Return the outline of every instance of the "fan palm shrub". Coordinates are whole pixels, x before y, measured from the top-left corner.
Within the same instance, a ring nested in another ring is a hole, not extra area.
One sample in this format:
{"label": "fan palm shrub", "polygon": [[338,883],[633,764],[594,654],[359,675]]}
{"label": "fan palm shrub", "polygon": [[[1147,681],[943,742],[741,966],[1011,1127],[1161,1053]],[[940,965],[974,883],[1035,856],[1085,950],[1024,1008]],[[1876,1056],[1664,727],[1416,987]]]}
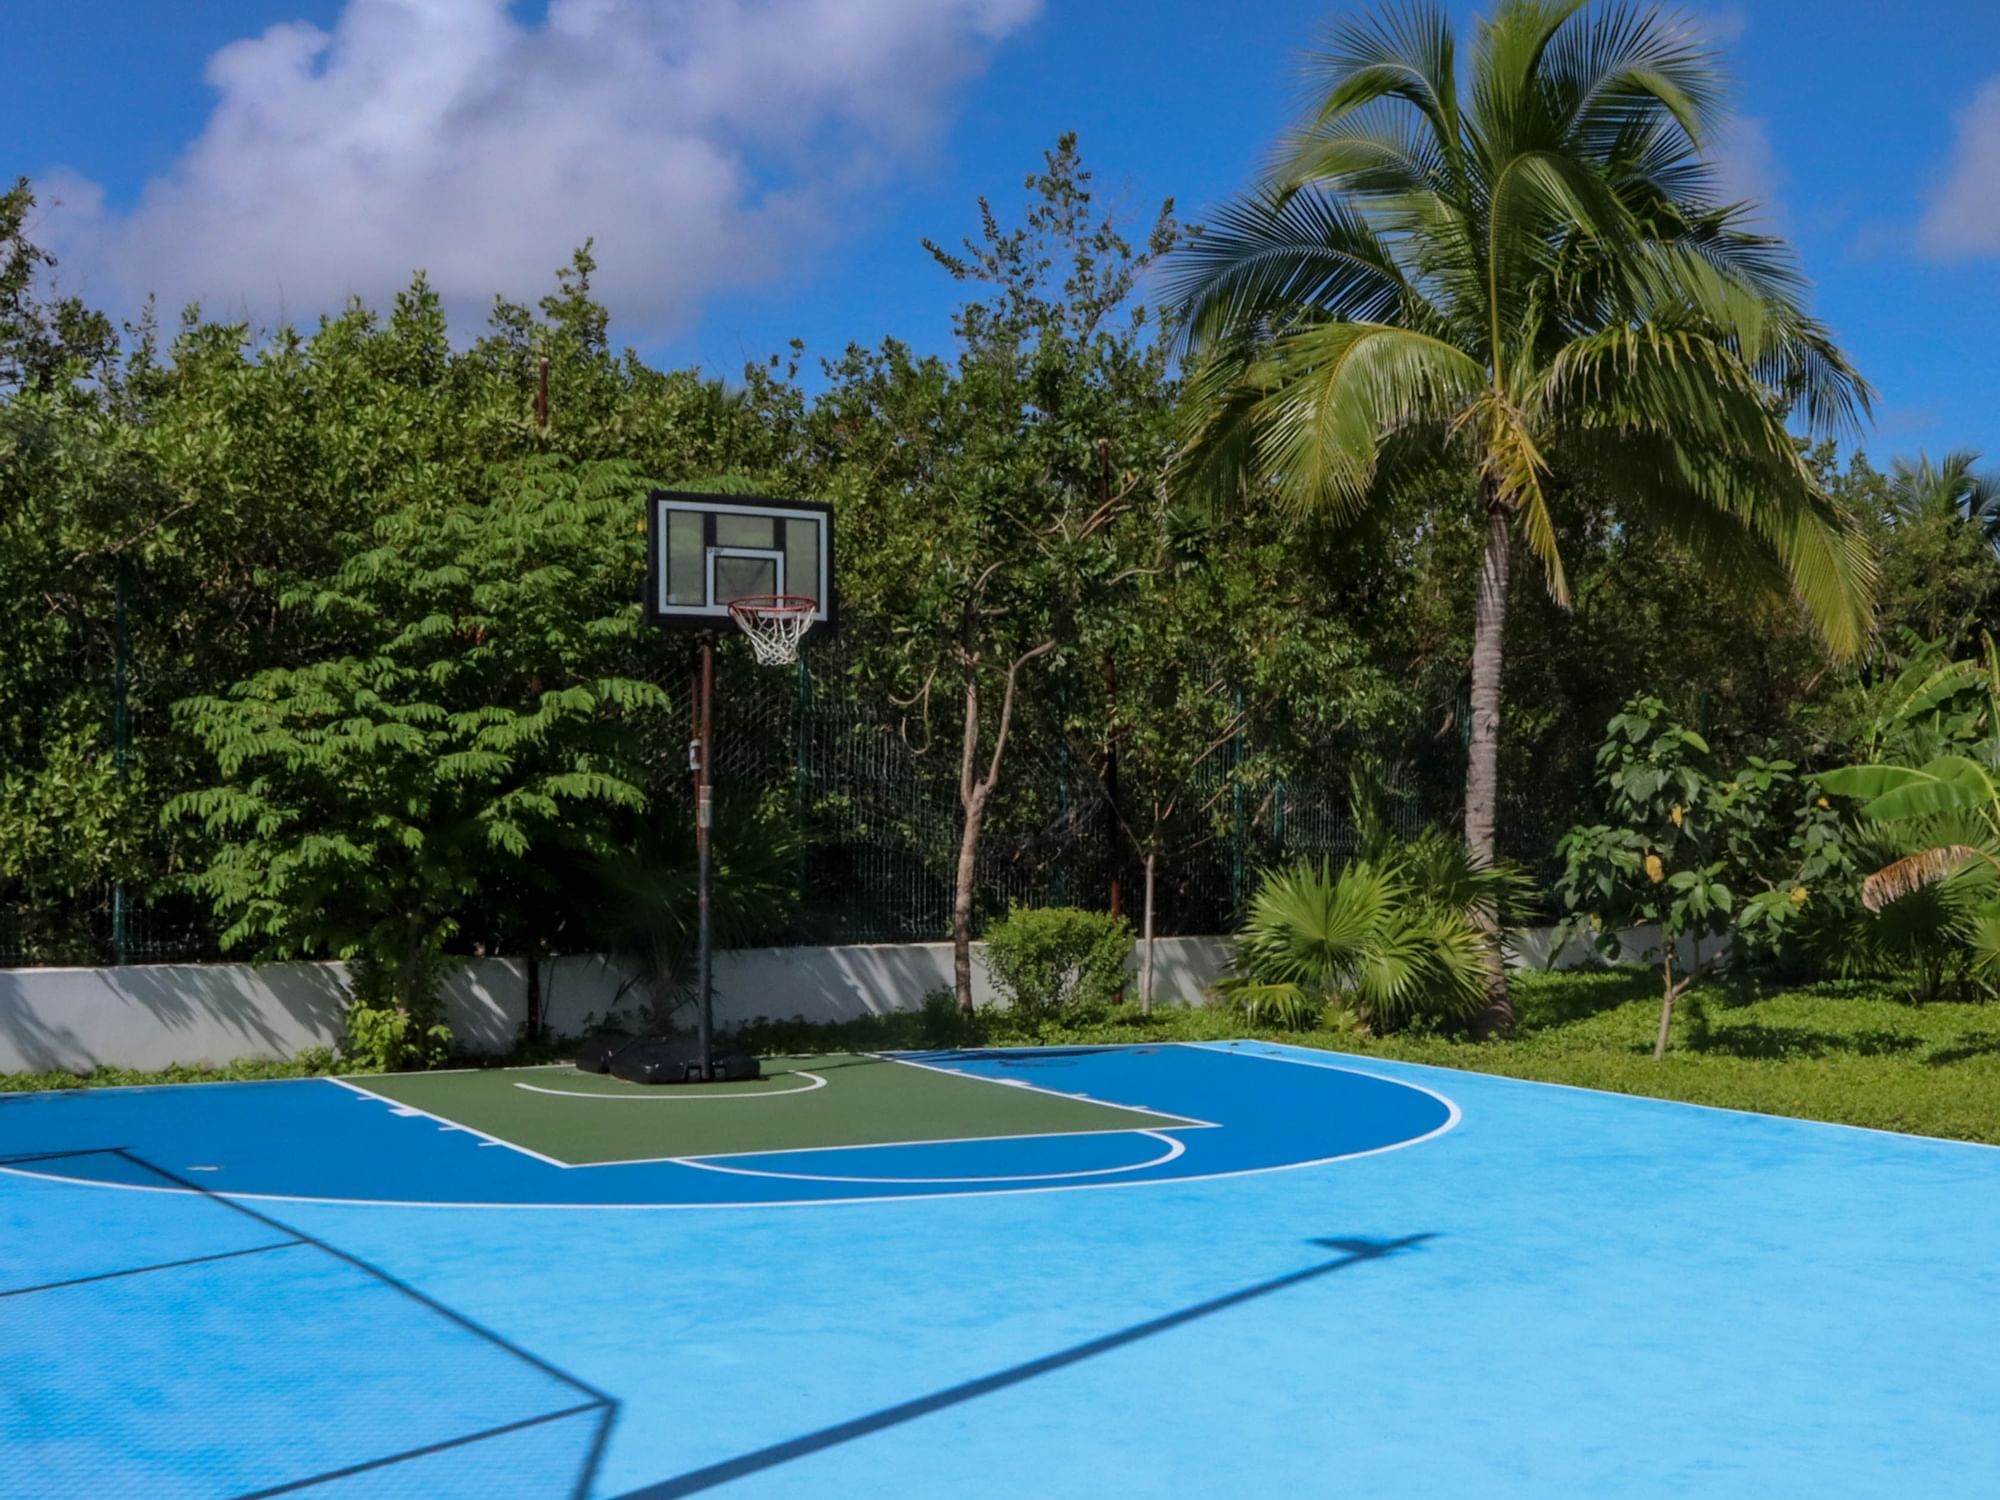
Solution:
{"label": "fan palm shrub", "polygon": [[1299,1029],[1330,1019],[1380,1033],[1422,1024],[1441,1026],[1462,1023],[1477,1013],[1483,994],[1484,934],[1515,918],[1529,888],[1524,877],[1509,865],[1477,866],[1459,841],[1432,830],[1408,842],[1366,837],[1363,854],[1335,871],[1329,861],[1303,861],[1265,874],[1237,937],[1233,972],[1219,986],[1224,999],[1251,1020]]}
{"label": "fan palm shrub", "polygon": [[[1749,206],[1721,201],[1706,151],[1726,106],[1718,62],[1683,21],[1649,9],[1574,0],[1504,0],[1479,26],[1467,67],[1444,9],[1420,2],[1337,23],[1313,63],[1316,106],[1279,145],[1266,179],[1188,245],[1175,289],[1191,352],[1185,478],[1224,500],[1254,488],[1296,513],[1345,524],[1366,514],[1418,460],[1454,451],[1475,475],[1485,540],[1475,590],[1463,836],[1478,864],[1494,859],[1503,640],[1513,551],[1523,545],[1555,600],[1569,597],[1554,506],[1561,480],[1585,479],[1617,501],[1624,521],[1661,527],[1726,577],[1791,587],[1836,653],[1851,656],[1865,641],[1874,563],[1853,522],[1824,491],[1787,424],[1794,411],[1815,434],[1854,431],[1869,391],[1805,303],[1805,282],[1786,246],[1751,227]],[[1487,944],[1485,1031],[1512,1025],[1497,940]]]}

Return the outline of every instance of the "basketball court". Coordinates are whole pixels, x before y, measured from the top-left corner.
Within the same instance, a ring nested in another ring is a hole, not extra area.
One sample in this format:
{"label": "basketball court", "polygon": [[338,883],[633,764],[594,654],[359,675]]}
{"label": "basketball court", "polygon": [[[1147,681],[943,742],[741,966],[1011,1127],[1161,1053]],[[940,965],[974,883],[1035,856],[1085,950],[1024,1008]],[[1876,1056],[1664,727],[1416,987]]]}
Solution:
{"label": "basketball court", "polygon": [[648,616],[701,642],[691,753],[702,895],[694,1038],[624,1038],[603,1071],[554,1066],[0,1096],[0,1495],[185,1497],[1042,1496],[1989,1496],[2000,1490],[2000,1422],[1989,1380],[2000,1324],[2000,1151],[1243,1042],[765,1058],[726,1055],[706,1004],[715,635],[738,625],[763,665],[793,661],[808,631],[833,627],[831,514],[810,504],[663,492],[651,497]]}
{"label": "basketball court", "polygon": [[85,1494],[426,1496],[1438,1494],[1989,1495],[2000,1470],[1988,1371],[2000,1324],[2000,1150],[1244,1043],[771,1059],[757,1083],[647,1089],[562,1067],[19,1095],[0,1098],[0,1308],[11,1395],[0,1419],[0,1492],[19,1497]]}

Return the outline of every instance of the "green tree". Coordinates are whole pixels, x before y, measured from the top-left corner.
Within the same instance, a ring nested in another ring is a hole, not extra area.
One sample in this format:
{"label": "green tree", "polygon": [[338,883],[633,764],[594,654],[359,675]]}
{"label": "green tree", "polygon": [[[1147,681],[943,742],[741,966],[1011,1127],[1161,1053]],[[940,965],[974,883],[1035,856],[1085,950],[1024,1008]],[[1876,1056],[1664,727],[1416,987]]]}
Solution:
{"label": "green tree", "polygon": [[634,528],[648,486],[629,466],[537,459],[495,471],[490,501],[436,500],[415,480],[410,498],[352,539],[337,568],[286,593],[283,607],[315,616],[330,645],[302,663],[269,667],[221,694],[196,696],[176,705],[176,715],[212,759],[214,782],[174,798],[166,814],[199,820],[213,844],[206,864],[189,878],[225,920],[224,942],[275,953],[318,952],[368,959],[397,1011],[422,1015],[439,952],[482,899],[504,884],[552,893],[561,872],[539,864],[554,854],[609,855],[622,820],[645,809],[647,783],[675,737],[638,604],[644,544]]}
{"label": "green tree", "polygon": [[[1087,615],[1104,609],[1137,574],[1112,531],[1133,514],[1153,513],[1172,432],[1166,344],[1135,294],[1145,270],[1177,235],[1169,204],[1137,249],[1096,206],[1073,136],[1064,136],[1026,185],[1034,195],[1021,227],[1006,229],[982,198],[980,235],[955,253],[926,242],[932,256],[952,277],[987,289],[956,314],[957,359],[918,358],[894,340],[874,350],[854,347],[828,369],[833,385],[815,406],[811,424],[819,450],[809,484],[834,501],[841,530],[843,604],[856,626],[858,668],[928,726],[935,701],[956,699],[960,836],[952,881],[956,1000],[971,1010],[971,942],[978,854],[1033,673],[1075,652]],[[1116,474],[1108,481],[1102,442],[1116,455]]]}
{"label": "green tree", "polygon": [[[1557,944],[1582,934],[1615,954],[1617,928],[1635,921],[1655,926],[1659,933],[1663,999],[1653,1056],[1665,1056],[1676,1000],[1722,956],[1719,942],[1704,956],[1701,942],[1721,936],[1738,904],[1738,893],[1730,889],[1725,802],[1704,737],[1671,720],[1659,699],[1638,698],[1611,719],[1598,758],[1598,777],[1608,821],[1577,827],[1563,839],[1559,850],[1566,867],[1558,889],[1573,917],[1557,929]],[[1693,940],[1693,958],[1676,974],[1677,950],[1683,938]]]}
{"label": "green tree", "polygon": [[[1483,23],[1463,77],[1449,18],[1427,4],[1336,25],[1318,61],[1318,106],[1282,145],[1268,182],[1191,243],[1177,285],[1197,365],[1190,379],[1190,479],[1225,497],[1264,484],[1297,511],[1346,522],[1368,509],[1408,457],[1456,445],[1476,471],[1484,530],[1474,609],[1464,835],[1476,858],[1494,857],[1503,643],[1510,565],[1518,537],[1559,602],[1570,596],[1554,505],[1556,475],[1591,475],[1629,516],[1681,537],[1708,565],[1736,577],[1790,583],[1835,650],[1850,655],[1863,644],[1872,564],[1851,522],[1827,497],[1785,425],[1791,409],[1820,431],[1847,426],[1866,407],[1867,389],[1803,305],[1803,281],[1782,244],[1746,228],[1747,207],[1718,203],[1703,152],[1721,109],[1721,76],[1711,53],[1663,16],[1574,0],[1507,0]],[[1488,943],[1486,1031],[1506,1030],[1513,1019],[1497,943]]]}

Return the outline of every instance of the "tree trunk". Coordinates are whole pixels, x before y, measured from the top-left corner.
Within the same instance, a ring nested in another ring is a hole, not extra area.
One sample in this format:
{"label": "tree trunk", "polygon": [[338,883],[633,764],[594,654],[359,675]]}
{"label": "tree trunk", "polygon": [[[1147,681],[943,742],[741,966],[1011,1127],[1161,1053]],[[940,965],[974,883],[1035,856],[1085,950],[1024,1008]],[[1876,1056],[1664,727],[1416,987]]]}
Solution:
{"label": "tree trunk", "polygon": [[961,757],[961,803],[963,818],[960,849],[955,879],[953,916],[954,992],[960,1015],[971,1016],[973,1009],[970,945],[970,926],[977,846],[986,798],[976,779],[975,770],[980,728],[976,662],[967,667],[964,683],[965,711]]}
{"label": "tree trunk", "polygon": [[[1475,862],[1490,863],[1497,857],[1498,752],[1501,715],[1503,642],[1511,548],[1511,516],[1488,485],[1486,497],[1487,529],[1476,601],[1470,687],[1470,720],[1464,816],[1466,846]],[[1486,1002],[1474,1026],[1482,1039],[1510,1033],[1514,1024],[1497,921],[1482,912],[1477,920],[1485,935],[1483,955]]]}
{"label": "tree trunk", "polygon": [[1673,970],[1674,940],[1666,934],[1663,925],[1663,999],[1653,1055],[1655,1062],[1663,1059],[1667,1050],[1676,995]]}
{"label": "tree trunk", "polygon": [[1056,641],[1046,640],[1017,656],[1008,667],[992,752],[983,776],[976,769],[981,726],[977,682],[979,659],[974,655],[964,665],[965,716],[962,747],[960,794],[964,817],[955,892],[953,926],[955,996],[960,1014],[970,1016],[973,1009],[971,984],[970,927],[976,853],[984,812],[997,783],[1007,745],[1019,673],[1023,667],[1054,648]]}
{"label": "tree trunk", "polygon": [[970,946],[970,925],[974,888],[975,857],[983,819],[985,799],[982,795],[966,808],[956,875],[953,916],[954,992],[960,1014],[970,1016],[973,1010]]}
{"label": "tree trunk", "polygon": [[1141,988],[1141,1008],[1143,1014],[1150,1014],[1153,1002],[1154,960],[1154,929],[1156,852],[1148,849],[1144,862],[1143,962]]}

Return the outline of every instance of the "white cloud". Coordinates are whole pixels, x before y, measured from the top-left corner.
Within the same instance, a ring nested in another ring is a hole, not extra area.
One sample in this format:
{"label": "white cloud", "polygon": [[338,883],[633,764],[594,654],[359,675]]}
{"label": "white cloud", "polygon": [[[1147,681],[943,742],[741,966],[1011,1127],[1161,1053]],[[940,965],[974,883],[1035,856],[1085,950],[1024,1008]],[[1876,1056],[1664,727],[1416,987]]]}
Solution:
{"label": "white cloud", "polygon": [[1749,13],[1742,6],[1726,5],[1714,7],[1698,7],[1685,12],[1701,35],[1714,46],[1726,48],[1740,40],[1749,29],[1751,21]]}
{"label": "white cloud", "polygon": [[457,316],[480,316],[494,294],[539,296],[575,244],[596,236],[601,291],[626,331],[660,334],[687,324],[707,292],[769,280],[806,261],[815,243],[840,231],[849,198],[932,146],[958,86],[977,71],[995,44],[1036,15],[1042,0],[551,0],[537,25],[516,19],[508,0],[348,0],[332,30],[285,23],[215,53],[205,75],[220,97],[202,132],[127,214],[107,211],[95,184],[54,173],[44,184],[64,205],[49,217],[51,236],[98,300],[127,306],[154,290],[169,310],[192,297],[263,323],[310,317],[357,293],[379,304],[422,266]]}
{"label": "white cloud", "polygon": [[1931,200],[1919,227],[1918,244],[1925,253],[1944,258],[1973,257],[2000,254],[2000,76],[1982,86],[1970,106],[1958,115],[1958,133],[1949,174]]}
{"label": "white cloud", "polygon": [[1740,115],[1729,118],[1709,144],[1707,155],[1714,172],[1715,198],[1724,203],[1747,203],[1754,206],[1753,218],[1772,228],[1784,225],[1789,209],[1782,196],[1786,175],[1773,147],[1765,119]]}

